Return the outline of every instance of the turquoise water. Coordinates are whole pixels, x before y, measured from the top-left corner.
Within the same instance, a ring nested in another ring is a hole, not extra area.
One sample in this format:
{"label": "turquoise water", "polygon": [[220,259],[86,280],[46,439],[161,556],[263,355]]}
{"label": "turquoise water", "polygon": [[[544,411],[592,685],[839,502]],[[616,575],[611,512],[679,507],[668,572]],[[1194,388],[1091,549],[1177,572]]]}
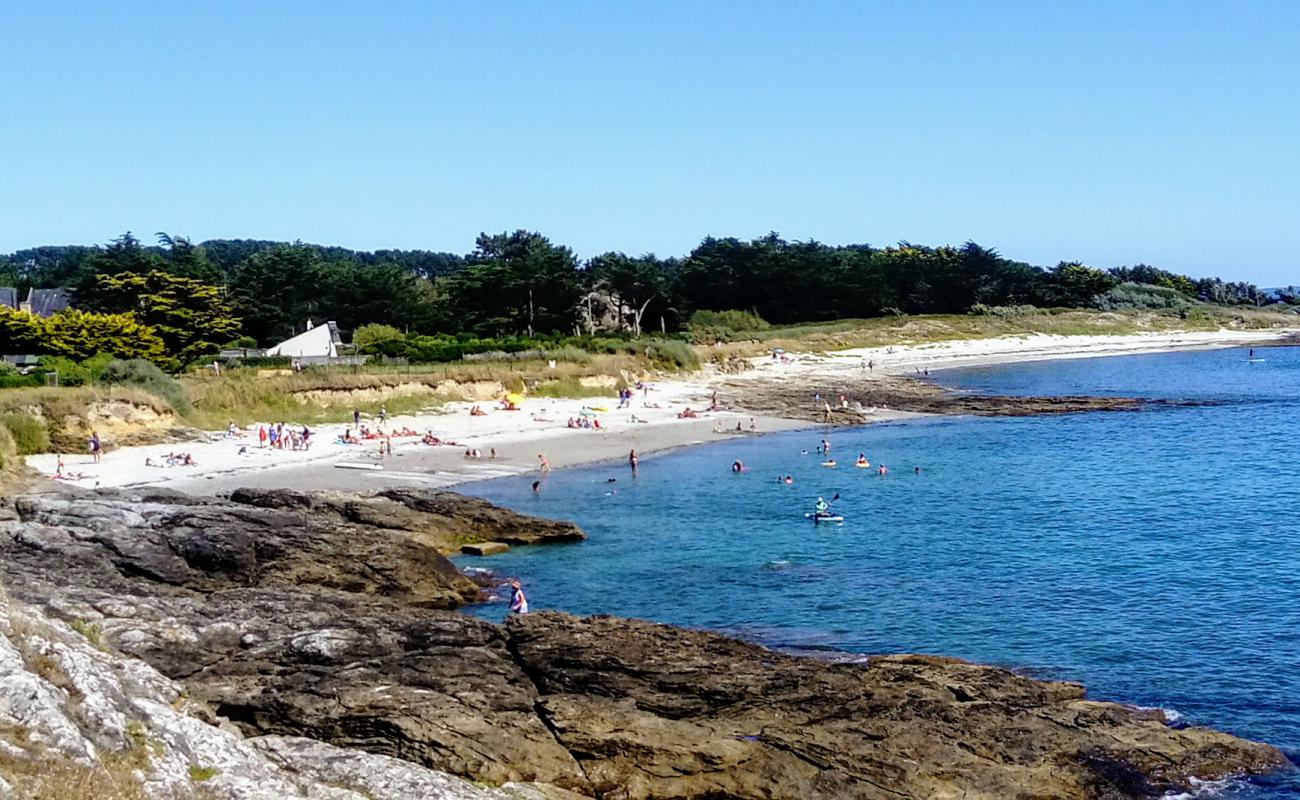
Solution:
{"label": "turquoise water", "polygon": [[[533,607],[624,615],[731,632],[776,647],[858,653],[930,652],[1008,666],[1038,676],[1083,681],[1093,697],[1173,709],[1187,722],[1213,726],[1300,752],[1300,531],[1294,507],[1300,492],[1300,462],[1293,454],[1300,422],[1300,348],[1271,348],[1257,353],[1268,361],[1249,365],[1242,350],[1046,362],[936,373],[948,385],[1002,393],[1109,393],[1215,403],[1134,411],[1016,419],[948,418],[830,432],[839,469],[823,469],[814,450],[822,433],[807,431],[731,440],[645,459],[635,480],[623,464],[565,470],[549,476],[539,497],[522,477],[478,484],[467,490],[525,512],[576,520],[592,537],[581,544],[518,549],[490,559],[460,560],[523,578]],[[1300,797],[1300,782],[1288,777],[1226,790],[1233,797]],[[845,524],[815,526],[802,517],[818,497],[838,494]],[[892,470],[886,478],[850,465],[860,451]],[[494,602],[474,611],[498,619],[505,607]],[[728,470],[737,457],[750,467],[743,475]],[[789,472],[793,487],[776,481]]]}

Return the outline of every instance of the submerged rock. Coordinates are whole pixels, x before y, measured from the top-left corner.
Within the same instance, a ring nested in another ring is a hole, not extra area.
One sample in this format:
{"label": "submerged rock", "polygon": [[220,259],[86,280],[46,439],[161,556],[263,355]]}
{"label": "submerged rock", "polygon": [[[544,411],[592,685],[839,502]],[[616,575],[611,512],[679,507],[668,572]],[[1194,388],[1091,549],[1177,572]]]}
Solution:
{"label": "submerged rock", "polygon": [[[865,664],[837,664],[780,654],[723,636],[616,618],[537,613],[498,626],[442,608],[475,596],[479,588],[455,571],[429,539],[472,528],[489,541],[541,530],[563,539],[578,529],[501,512],[483,501],[399,491],[363,498],[240,491],[225,500],[200,500],[165,491],[23,496],[0,521],[0,575],[15,597],[88,632],[86,658],[132,664],[145,700],[109,683],[80,681],[77,692],[113,700],[91,703],[76,721],[60,717],[57,691],[37,688],[0,646],[0,722],[19,719],[43,745],[85,762],[104,747],[121,747],[131,719],[166,730],[202,724],[228,738],[201,745],[223,754],[223,775],[249,775],[248,784],[286,780],[283,797],[494,797],[498,794],[438,794],[448,785],[469,792],[447,774],[495,784],[517,796],[558,798],[569,792],[614,800],[704,798],[1140,798],[1188,788],[1192,780],[1277,769],[1286,762],[1275,749],[1204,729],[1171,729],[1151,713],[1087,700],[1078,684],[1036,681],[999,669],[921,655],[878,657]],[[196,745],[159,735],[167,747],[195,761]],[[165,717],[177,697],[194,710],[183,723]],[[415,516],[378,525],[388,507]]]}

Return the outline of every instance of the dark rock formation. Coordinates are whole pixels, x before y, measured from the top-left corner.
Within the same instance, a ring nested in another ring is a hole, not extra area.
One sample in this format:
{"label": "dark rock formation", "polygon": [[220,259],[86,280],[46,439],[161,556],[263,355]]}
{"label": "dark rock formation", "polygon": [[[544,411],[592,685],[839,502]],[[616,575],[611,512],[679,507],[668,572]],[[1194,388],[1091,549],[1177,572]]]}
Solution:
{"label": "dark rock formation", "polygon": [[0,577],[13,596],[59,617],[92,621],[108,645],[146,661],[250,734],[296,736],[393,757],[482,781],[535,781],[610,799],[657,798],[1115,798],[1154,797],[1200,778],[1273,769],[1285,762],[1274,749],[1210,731],[1169,729],[1156,715],[1085,700],[1078,685],[1036,682],[1002,670],[943,659],[906,656],[877,658],[868,665],[829,664],[775,653],[725,637],[626,620],[539,613],[499,626],[431,606],[458,602],[476,589],[462,589],[435,548],[406,528],[365,524],[353,509],[390,502],[412,513],[443,517],[501,540],[528,529],[574,531],[503,514],[480,501],[394,492],[377,500],[239,491],[229,500],[199,500],[167,492],[22,496],[0,518]]}
{"label": "dark rock formation", "polygon": [[957,392],[926,381],[896,376],[879,376],[868,378],[846,376],[827,381],[805,383],[768,379],[725,382],[720,393],[726,405],[753,413],[819,422],[827,422],[823,409],[812,407],[810,400],[815,392],[832,403],[831,425],[855,425],[870,421],[870,415],[852,407],[847,409],[837,406],[838,395],[844,394],[850,402],[868,408],[879,408],[917,413],[968,414],[987,416],[1024,416],[1102,411],[1137,411],[1154,406],[1169,405],[1172,401],[1100,396],[1004,396]]}
{"label": "dark rock formation", "polygon": [[380,528],[406,531],[424,543],[446,552],[458,551],[460,544],[483,541],[496,541],[517,545],[581,541],[587,537],[574,523],[525,516],[480,499],[445,491],[392,488],[367,496],[297,492],[289,490],[246,489],[233,491],[229,498],[237,503],[271,509],[304,510],[335,517],[341,521]]}
{"label": "dark rock formation", "polygon": [[558,614],[538,614],[509,621],[510,645],[541,694],[538,707],[561,743],[578,757],[595,792],[606,798],[693,797],[765,798],[926,798],[1155,797],[1186,786],[1187,778],[1276,768],[1282,761],[1274,749],[1203,729],[1171,730],[1157,714],[1086,700],[1078,684],[1034,681],[1003,670],[935,657],[895,656],[874,658],[869,665],[833,664],[782,655],[718,635],[607,617],[581,620]]}

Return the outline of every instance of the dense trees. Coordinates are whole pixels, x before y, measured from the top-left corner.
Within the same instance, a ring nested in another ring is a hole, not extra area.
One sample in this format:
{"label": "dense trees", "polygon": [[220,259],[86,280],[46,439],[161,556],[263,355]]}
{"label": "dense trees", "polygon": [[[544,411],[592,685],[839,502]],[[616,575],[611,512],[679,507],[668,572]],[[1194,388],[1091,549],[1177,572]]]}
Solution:
{"label": "dense trees", "polygon": [[196,278],[177,276],[158,269],[144,274],[123,273],[98,275],[91,291],[85,293],[83,308],[100,312],[133,314],[138,321],[153,328],[161,339],[168,354],[183,364],[214,352],[240,334],[240,322],[223,301],[218,287],[206,284]]}
{"label": "dense trees", "polygon": [[479,235],[473,251],[465,256],[421,250],[356,251],[338,247],[255,240],[212,240],[197,244],[182,236],[158,233],[156,245],[146,245],[129,232],[100,247],[36,247],[0,257],[0,286],[74,286],[76,308],[131,314],[159,334],[169,355],[185,359],[225,343],[231,317],[241,320],[239,331],[266,346],[301,331],[307,320],[336,321],[346,332],[373,323],[407,334],[506,337],[614,328],[632,334],[662,326],[676,331],[696,312],[746,309],[775,324],[906,313],[964,313],[972,308],[1022,305],[1115,308],[1131,302],[1139,307],[1178,308],[1185,301],[1259,306],[1279,298],[1248,283],[1192,278],[1144,264],[1101,270],[1071,260],[1046,269],[1010,259],[976,243],[935,247],[904,242],[883,249],[863,244],[833,246],[814,241],[787,241],[774,232],[752,240],[708,237],[682,259],[608,252],[581,263],[571,250],[534,231]]}

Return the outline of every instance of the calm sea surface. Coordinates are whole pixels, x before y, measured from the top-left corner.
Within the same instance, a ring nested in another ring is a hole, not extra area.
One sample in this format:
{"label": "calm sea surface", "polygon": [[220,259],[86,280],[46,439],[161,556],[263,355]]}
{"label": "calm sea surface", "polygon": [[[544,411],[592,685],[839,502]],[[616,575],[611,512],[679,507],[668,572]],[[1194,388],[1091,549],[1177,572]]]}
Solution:
{"label": "calm sea surface", "polygon": [[[523,578],[533,607],[622,615],[726,631],[776,647],[858,653],[928,652],[1005,665],[1036,676],[1084,681],[1092,697],[1172,709],[1188,723],[1210,725],[1300,753],[1300,492],[1300,348],[1258,349],[1262,363],[1246,363],[1244,350],[1055,361],[934,373],[946,385],[1004,394],[1117,394],[1215,403],[1131,412],[1009,419],[953,418],[835,430],[829,435],[839,469],[819,467],[819,430],[738,438],[645,459],[635,480],[623,464],[565,470],[548,476],[540,496],[532,496],[529,477],[469,485],[466,490],[528,513],[576,520],[592,537],[582,544],[518,549],[490,559],[459,559]],[[1290,777],[1221,791],[1217,796],[1300,799],[1300,781]],[[813,525],[803,517],[818,497],[838,494],[843,526]],[[892,471],[886,478],[851,465],[860,451]],[[492,619],[504,616],[503,603],[471,609]],[[739,457],[750,471],[734,475],[728,467]],[[793,474],[793,487],[776,479]]]}

